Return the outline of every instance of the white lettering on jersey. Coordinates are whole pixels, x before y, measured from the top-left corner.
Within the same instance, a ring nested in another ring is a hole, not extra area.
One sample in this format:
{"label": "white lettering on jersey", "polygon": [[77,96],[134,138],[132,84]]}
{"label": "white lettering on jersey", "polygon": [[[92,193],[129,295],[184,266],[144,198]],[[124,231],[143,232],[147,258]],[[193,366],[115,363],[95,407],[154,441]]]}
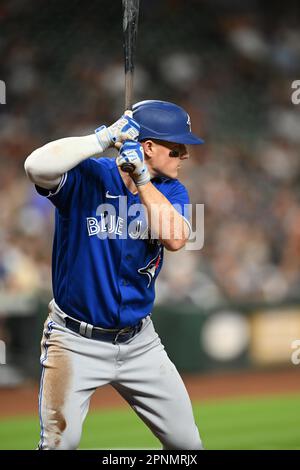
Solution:
{"label": "white lettering on jersey", "polygon": [[97,219],[93,217],[87,217],[87,227],[89,236],[91,236],[95,235],[99,233],[100,229]]}
{"label": "white lettering on jersey", "polygon": [[122,218],[118,217],[118,218],[115,230],[116,235],[117,235],[121,236],[123,233],[122,229],[123,231],[124,220]]}
{"label": "white lettering on jersey", "polygon": [[[94,217],[86,217],[87,223],[87,228],[89,237],[90,236],[98,235],[100,233],[115,234],[113,235],[122,236],[124,233],[125,228],[126,230],[125,224],[125,220],[119,216],[111,215],[100,213],[100,220]],[[142,222],[140,220],[137,224],[137,228],[138,234],[133,238],[139,238],[140,228]]]}

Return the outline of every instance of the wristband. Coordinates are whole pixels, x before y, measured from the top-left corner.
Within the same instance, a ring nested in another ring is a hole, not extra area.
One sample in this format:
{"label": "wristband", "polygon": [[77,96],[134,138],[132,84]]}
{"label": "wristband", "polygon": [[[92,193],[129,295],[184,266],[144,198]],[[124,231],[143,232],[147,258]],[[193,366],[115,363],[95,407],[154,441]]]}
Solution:
{"label": "wristband", "polygon": [[133,178],[136,185],[137,186],[141,186],[147,184],[150,180],[150,174],[148,169],[145,165],[144,167],[139,175],[132,174],[132,178]]}
{"label": "wristband", "polygon": [[95,134],[101,148],[101,152],[105,151],[111,144],[112,140],[112,137],[108,129],[105,125],[102,125],[102,126],[98,128],[95,130]]}

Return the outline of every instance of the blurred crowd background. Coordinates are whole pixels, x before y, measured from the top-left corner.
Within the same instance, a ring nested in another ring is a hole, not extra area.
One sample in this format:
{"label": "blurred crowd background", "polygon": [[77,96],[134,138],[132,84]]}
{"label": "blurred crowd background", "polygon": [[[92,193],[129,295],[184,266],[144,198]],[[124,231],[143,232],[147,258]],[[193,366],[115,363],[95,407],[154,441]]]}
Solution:
{"label": "blurred crowd background", "polygon": [[[162,305],[182,302],[203,308],[238,302],[281,302],[300,299],[299,283],[300,279],[300,107],[291,103],[292,82],[300,77],[300,19],[298,2],[246,0],[142,0],[136,57],[135,98],[171,100],[182,106],[190,113],[193,131],[205,139],[205,145],[190,149],[191,157],[182,170],[180,178],[190,191],[191,202],[205,204],[205,244],[201,251],[182,251],[166,256],[166,263],[157,286],[157,303]],[[6,82],[6,105],[0,105],[0,337],[9,337],[9,323],[16,312],[26,315],[38,298],[51,299],[51,249],[53,230],[53,209],[49,202],[38,196],[24,174],[23,161],[34,149],[54,139],[91,133],[97,125],[113,123],[123,111],[124,91],[121,9],[121,1],[102,0],[89,2],[60,0],[2,0],[0,4],[0,79]]]}

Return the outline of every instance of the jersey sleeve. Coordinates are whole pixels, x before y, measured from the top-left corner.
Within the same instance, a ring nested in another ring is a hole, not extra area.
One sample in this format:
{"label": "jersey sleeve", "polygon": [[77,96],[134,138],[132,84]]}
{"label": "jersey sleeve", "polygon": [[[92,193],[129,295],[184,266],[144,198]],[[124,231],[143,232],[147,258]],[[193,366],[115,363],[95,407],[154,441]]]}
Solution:
{"label": "jersey sleeve", "polygon": [[173,206],[182,216],[186,221],[189,227],[191,232],[190,218],[191,220],[190,207],[190,201],[189,197],[188,192],[183,184],[182,184],[177,180],[173,180],[173,183],[169,191],[165,195],[165,196]]}
{"label": "jersey sleeve", "polygon": [[88,180],[92,178],[92,163],[90,159],[85,160],[75,167],[62,175],[59,185],[55,188],[50,190],[35,185],[37,192],[41,195],[48,198],[63,216],[68,216],[69,213],[72,206],[78,197],[79,193],[82,193],[84,189],[83,185],[88,184]]}

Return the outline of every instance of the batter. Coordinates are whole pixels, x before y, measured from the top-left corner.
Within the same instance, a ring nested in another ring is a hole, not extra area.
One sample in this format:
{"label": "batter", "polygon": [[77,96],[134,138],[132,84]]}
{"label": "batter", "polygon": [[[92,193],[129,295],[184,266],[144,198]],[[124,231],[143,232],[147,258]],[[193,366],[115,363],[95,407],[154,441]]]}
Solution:
{"label": "batter", "polygon": [[[184,384],[175,366],[169,358],[153,325],[151,318],[155,294],[154,286],[162,265],[164,248],[173,251],[183,248],[188,238],[190,229],[185,207],[189,200],[187,190],[177,179],[178,169],[188,156],[186,145],[204,143],[191,132],[189,115],[177,105],[162,101],[151,100],[138,103],[133,107],[133,116],[128,111],[110,127],[101,126],[90,136],[65,138],[49,143],[36,150],[25,161],[25,171],[40,195],[48,198],[55,207],[55,228],[52,263],[53,298],[49,305],[49,315],[45,323],[41,346],[42,373],[39,393],[40,433],[39,449],[75,449],[79,446],[83,423],[88,411],[91,396],[98,387],[111,383],[161,442],[163,449],[193,450],[202,448],[189,397]],[[120,150],[116,159],[102,157],[106,149],[113,146]],[[133,164],[131,174],[121,170],[125,163]]]}

